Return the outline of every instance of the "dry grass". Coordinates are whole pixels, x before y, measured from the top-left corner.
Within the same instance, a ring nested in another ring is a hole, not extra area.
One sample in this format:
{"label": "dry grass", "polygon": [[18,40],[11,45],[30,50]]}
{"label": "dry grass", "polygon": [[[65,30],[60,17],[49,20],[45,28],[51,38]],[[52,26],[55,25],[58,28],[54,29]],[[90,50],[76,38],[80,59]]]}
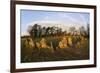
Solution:
{"label": "dry grass", "polygon": [[[87,38],[82,37],[84,36],[57,36],[55,37],[36,38],[32,40],[34,41],[31,40],[28,44],[27,40],[25,39],[29,39],[27,37],[23,38],[21,38],[21,62],[38,62],[51,61],[55,61],[70,60],[78,60],[89,59],[89,39]],[[26,41],[27,43],[25,43]]]}

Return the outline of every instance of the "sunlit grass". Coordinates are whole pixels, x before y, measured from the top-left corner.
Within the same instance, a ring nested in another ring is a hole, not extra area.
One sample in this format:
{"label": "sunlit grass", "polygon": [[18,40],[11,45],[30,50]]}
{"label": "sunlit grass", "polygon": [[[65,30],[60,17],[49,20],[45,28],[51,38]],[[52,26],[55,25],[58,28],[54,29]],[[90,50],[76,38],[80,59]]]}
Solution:
{"label": "sunlit grass", "polygon": [[[89,59],[89,38],[84,37],[86,38],[83,37],[83,36],[58,36],[54,37],[46,37],[45,36],[43,41],[42,38],[44,37],[39,38],[32,38],[33,42],[33,45],[35,45],[30,47],[30,46],[27,42],[26,44],[26,39],[29,38],[31,37],[29,37],[21,38],[21,62],[35,62],[50,61],[55,61],[70,60],[78,60]],[[59,46],[60,41],[61,43],[64,42],[65,42],[64,44],[66,45],[64,46],[63,47],[63,43],[62,46]],[[37,45],[36,43],[38,43],[38,47]]]}

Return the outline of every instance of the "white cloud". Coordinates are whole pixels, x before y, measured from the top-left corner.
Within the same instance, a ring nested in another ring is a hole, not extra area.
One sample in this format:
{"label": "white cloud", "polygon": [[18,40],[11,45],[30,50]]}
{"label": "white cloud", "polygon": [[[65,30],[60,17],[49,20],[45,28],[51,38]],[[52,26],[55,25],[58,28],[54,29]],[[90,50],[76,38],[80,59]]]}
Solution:
{"label": "white cloud", "polygon": [[[79,20],[76,18],[72,16],[71,17],[71,12],[68,16],[68,13],[67,15],[63,13],[64,14],[59,13],[58,16],[61,17],[61,18],[64,22],[64,19],[67,23],[72,24],[83,24],[83,21],[79,21],[81,20],[81,18],[84,19],[81,17],[80,16],[80,20]],[[79,18],[79,17],[78,16],[78,18]]]}
{"label": "white cloud", "polygon": [[27,31],[23,31],[22,33],[21,31],[21,36],[30,36],[30,35]]}
{"label": "white cloud", "polygon": [[42,20],[48,20],[49,18],[49,16],[45,16]]}
{"label": "white cloud", "polygon": [[87,24],[87,23],[84,16],[80,14],[79,15],[79,16],[83,24]]}

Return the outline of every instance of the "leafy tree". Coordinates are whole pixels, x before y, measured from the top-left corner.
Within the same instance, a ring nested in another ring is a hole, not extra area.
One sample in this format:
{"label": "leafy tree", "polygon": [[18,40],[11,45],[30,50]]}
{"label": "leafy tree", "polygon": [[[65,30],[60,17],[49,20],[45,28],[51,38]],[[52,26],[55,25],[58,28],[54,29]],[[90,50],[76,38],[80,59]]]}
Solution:
{"label": "leafy tree", "polygon": [[74,27],[70,27],[69,30],[71,35],[73,35],[73,34],[76,30],[77,29],[73,26]]}
{"label": "leafy tree", "polygon": [[89,25],[88,23],[87,25],[87,36],[89,37],[90,30]]}
{"label": "leafy tree", "polygon": [[33,37],[33,28],[30,24],[30,26],[28,26],[28,30],[27,30],[31,37],[32,35]]}
{"label": "leafy tree", "polygon": [[84,26],[82,26],[78,29],[80,30],[80,34],[84,36],[86,36],[86,30]]}

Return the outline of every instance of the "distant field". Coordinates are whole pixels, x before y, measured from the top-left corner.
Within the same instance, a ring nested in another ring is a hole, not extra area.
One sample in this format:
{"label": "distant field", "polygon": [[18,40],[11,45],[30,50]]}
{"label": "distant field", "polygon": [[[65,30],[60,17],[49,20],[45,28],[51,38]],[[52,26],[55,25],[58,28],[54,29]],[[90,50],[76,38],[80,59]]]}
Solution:
{"label": "distant field", "polygon": [[38,62],[53,61],[62,61],[67,60],[65,61],[70,60],[82,60],[89,59],[89,38],[85,38],[81,39],[83,37],[81,36],[65,36],[67,38],[71,37],[70,38],[72,39],[72,43],[71,47],[69,44],[67,48],[60,48],[58,47],[59,43],[62,39],[64,36],[55,36],[57,37],[44,37],[45,41],[46,39],[46,44],[51,47],[47,48],[39,48],[36,46],[36,42],[40,42],[42,38],[34,38],[34,39],[31,37],[34,43],[35,47],[30,48],[29,46],[29,48],[25,46],[25,39],[29,38],[28,37],[24,37],[22,38],[21,36],[21,61],[22,63],[31,62]]}

